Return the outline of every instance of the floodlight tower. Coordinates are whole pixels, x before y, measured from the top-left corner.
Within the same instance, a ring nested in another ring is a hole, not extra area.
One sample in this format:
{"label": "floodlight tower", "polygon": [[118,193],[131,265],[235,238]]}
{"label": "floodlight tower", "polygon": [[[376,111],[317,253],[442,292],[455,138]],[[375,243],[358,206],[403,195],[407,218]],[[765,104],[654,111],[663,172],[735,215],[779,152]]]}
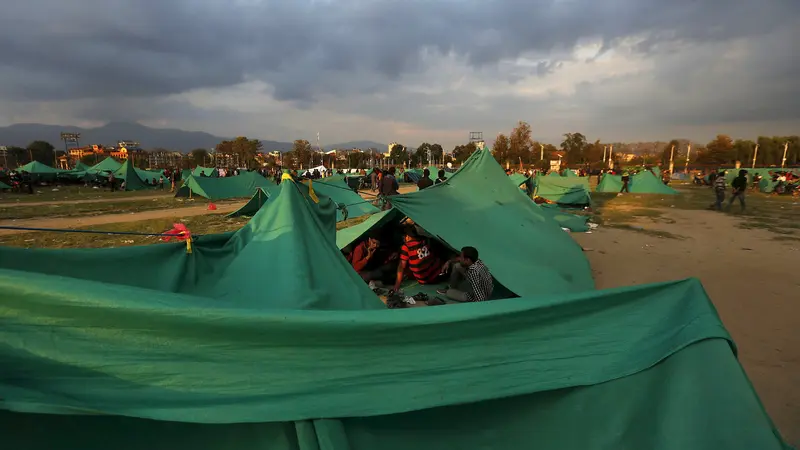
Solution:
{"label": "floodlight tower", "polygon": [[485,145],[482,132],[470,132],[469,143],[474,144],[476,148],[480,150],[484,149]]}
{"label": "floodlight tower", "polygon": [[[61,132],[60,134],[61,138],[64,142],[65,148],[65,158],[68,162],[69,158],[68,157],[69,154],[68,143],[71,142],[75,143],[75,148],[79,147],[80,133]],[[54,150],[54,167],[58,166],[58,162],[57,156]]]}

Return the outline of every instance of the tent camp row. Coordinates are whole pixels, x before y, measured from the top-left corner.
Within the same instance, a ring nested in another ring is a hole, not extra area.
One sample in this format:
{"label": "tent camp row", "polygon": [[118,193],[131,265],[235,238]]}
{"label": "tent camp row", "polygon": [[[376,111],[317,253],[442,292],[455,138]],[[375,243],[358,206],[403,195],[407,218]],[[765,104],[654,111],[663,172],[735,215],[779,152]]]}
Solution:
{"label": "tent camp row", "polygon": [[388,310],[359,277],[338,250],[334,202],[325,196],[311,196],[309,186],[285,179],[269,202],[239,231],[196,238],[189,253],[185,243],[102,249],[0,249],[0,356],[4,372],[0,380],[0,412],[4,442],[16,450],[51,448],[195,449],[260,448],[295,450],[389,450],[461,448],[519,449],[531,443],[543,450],[654,448],[669,450],[786,449],[737,360],[735,347],[698,279],[595,291],[587,261],[579,246],[543,210],[509,182],[493,158],[482,151],[446,183],[393,198],[394,210],[370,217],[378,222],[396,215],[407,216],[450,247],[476,246],[498,282],[519,298],[474,304]]}

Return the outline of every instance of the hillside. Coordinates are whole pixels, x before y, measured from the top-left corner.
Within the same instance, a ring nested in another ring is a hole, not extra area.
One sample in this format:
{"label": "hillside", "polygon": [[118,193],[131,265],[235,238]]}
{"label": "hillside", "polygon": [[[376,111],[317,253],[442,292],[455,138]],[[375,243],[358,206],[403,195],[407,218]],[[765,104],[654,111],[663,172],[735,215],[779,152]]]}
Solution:
{"label": "hillside", "polygon": [[[218,136],[203,132],[172,129],[151,128],[138,123],[120,122],[111,122],[98,128],[83,128],[71,126],[36,124],[16,124],[0,128],[0,145],[25,147],[34,140],[46,140],[58,148],[63,146],[60,140],[60,132],[73,132],[81,134],[80,144],[85,145],[92,144],[111,145],[120,140],[136,140],[144,149],[162,148],[186,152],[198,148],[213,149],[220,141],[231,138]],[[326,149],[341,148],[368,148],[372,147],[385,151],[386,145],[368,141],[353,141],[325,146]],[[264,151],[290,151],[293,143],[267,140],[262,140]]]}

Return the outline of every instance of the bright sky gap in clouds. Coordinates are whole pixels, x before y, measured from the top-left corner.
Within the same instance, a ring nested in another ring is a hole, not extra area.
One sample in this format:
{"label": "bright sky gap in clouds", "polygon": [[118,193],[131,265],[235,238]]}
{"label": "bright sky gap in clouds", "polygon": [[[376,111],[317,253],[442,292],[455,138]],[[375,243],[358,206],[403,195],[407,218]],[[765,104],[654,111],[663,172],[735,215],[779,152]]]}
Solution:
{"label": "bright sky gap in clouds", "polygon": [[327,143],[361,139],[417,145],[422,141],[439,142],[449,148],[466,140],[470,131],[483,131],[487,138],[510,130],[519,119],[531,123],[536,138],[556,143],[563,133],[576,131],[604,141],[664,140],[679,136],[704,141],[721,132],[737,137],[800,133],[798,42],[800,38],[800,2],[796,0],[528,0],[328,0],[227,1],[217,0],[29,0],[4,5],[0,28],[0,125],[29,122],[94,126],[110,120],[139,121],[147,125],[205,131],[224,136],[243,135],[275,140],[314,139],[318,130]]}

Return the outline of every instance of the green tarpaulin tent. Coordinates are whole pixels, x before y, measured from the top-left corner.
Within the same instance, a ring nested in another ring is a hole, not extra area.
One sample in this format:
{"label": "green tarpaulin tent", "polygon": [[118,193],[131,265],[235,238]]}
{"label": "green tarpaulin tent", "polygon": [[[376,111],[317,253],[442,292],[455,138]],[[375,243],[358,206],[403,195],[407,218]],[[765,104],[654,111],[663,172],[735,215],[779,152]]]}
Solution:
{"label": "green tarpaulin tent", "polygon": [[312,181],[312,186],[316,193],[331,198],[337,207],[337,222],[350,218],[354,218],[378,212],[378,208],[371,204],[371,200],[365,199],[342,182],[329,182],[323,179]]}
{"label": "green tarpaulin tent", "polygon": [[128,191],[134,191],[153,188],[153,186],[146,184],[141,178],[138,171],[130,160],[126,160],[118,170],[113,172],[119,183],[124,182],[124,186],[123,190]]}
{"label": "green tarpaulin tent", "polygon": [[183,197],[198,196],[206,198],[210,200],[218,200],[234,198],[248,198],[253,196],[256,192],[257,187],[269,192],[277,186],[272,181],[268,180],[256,172],[244,171],[237,176],[220,178],[214,177],[199,177],[190,175],[176,193],[176,197]]}
{"label": "green tarpaulin tent", "polygon": [[558,177],[540,176],[533,179],[534,191],[533,195],[556,203],[562,206],[574,206],[583,207],[591,204],[589,181],[587,177]]}
{"label": "green tarpaulin tent", "polygon": [[2,182],[0,182],[0,190],[12,189],[10,188],[12,187]]}
{"label": "green tarpaulin tent", "polygon": [[620,175],[615,175],[608,173],[602,174],[602,176],[598,184],[595,189],[596,192],[611,193],[619,193],[622,188],[622,183]]}
{"label": "green tarpaulin tent", "polygon": [[110,157],[105,158],[105,159],[91,167],[88,171],[89,173],[100,174],[100,173],[115,172],[121,168],[123,164]]}
{"label": "green tarpaulin tent", "polygon": [[391,197],[394,208],[411,219],[432,235],[438,237],[454,249],[470,246],[475,246],[497,280],[512,292],[520,296],[586,290],[594,287],[588,262],[581,249],[553,218],[555,212],[545,210],[534,203],[519,189],[509,182],[503,170],[487,150],[475,151],[457,173],[445,183],[435,185],[424,190]]}
{"label": "green tarpaulin tent", "polygon": [[[192,244],[192,252],[188,254],[184,243],[103,249],[25,249],[0,247],[0,272],[5,269],[42,274],[57,274],[76,283],[94,282],[105,287],[123,291],[127,288],[138,288],[157,294],[176,293],[210,297],[219,301],[222,284],[231,288],[235,271],[253,277],[234,288],[240,291],[242,298],[222,303],[232,308],[244,307],[270,308],[295,302],[295,309],[357,309],[383,307],[378,299],[352,270],[335,245],[335,204],[326,198],[315,204],[303,192],[303,186],[286,180],[279,188],[271,207],[262,209],[240,230],[234,233],[198,237]],[[269,278],[269,290],[264,290],[264,277]],[[289,286],[285,292],[278,288],[282,282]],[[324,270],[310,270],[318,264]]]}
{"label": "green tarpaulin tent", "polygon": [[32,174],[40,175],[53,174],[57,174],[65,171],[57,169],[37,161],[32,161],[22,166],[20,166],[18,170]]}
{"label": "green tarpaulin tent", "polygon": [[90,166],[87,165],[80,161],[78,161],[75,166],[71,171],[78,172],[86,171],[90,169]]}
{"label": "green tarpaulin tent", "polygon": [[631,177],[630,189],[631,193],[652,194],[676,195],[679,193],[672,188],[664,184],[662,180],[657,177],[651,172],[648,170],[644,170]]}
{"label": "green tarpaulin tent", "polygon": [[[629,189],[630,193],[645,194],[677,195],[678,192],[665,184],[648,170],[644,170],[630,177]],[[621,175],[604,174],[596,188],[596,192],[618,193],[622,188]]]}
{"label": "green tarpaulin tent", "polygon": [[28,173],[33,181],[51,181],[56,179],[59,174],[66,171],[57,169],[37,161],[32,161],[20,167],[19,166],[18,171],[24,172]]}
{"label": "green tarpaulin tent", "polygon": [[227,217],[254,216],[267,202],[270,196],[269,192],[260,187],[256,188],[256,192],[247,203],[237,210],[227,215]]}

